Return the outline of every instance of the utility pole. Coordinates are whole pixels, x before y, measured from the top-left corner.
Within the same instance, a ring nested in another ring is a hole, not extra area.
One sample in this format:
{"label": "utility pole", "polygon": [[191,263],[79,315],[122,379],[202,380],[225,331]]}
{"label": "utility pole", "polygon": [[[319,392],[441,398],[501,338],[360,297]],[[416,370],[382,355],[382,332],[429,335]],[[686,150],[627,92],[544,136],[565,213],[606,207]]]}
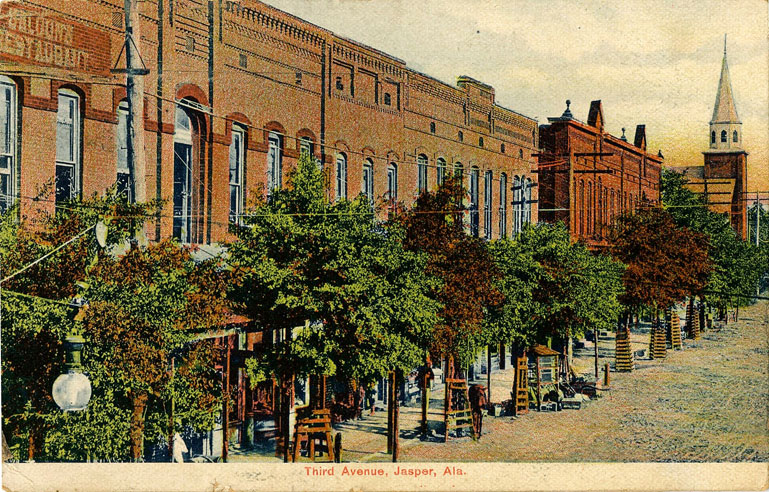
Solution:
{"label": "utility pole", "polygon": [[756,236],[755,243],[756,247],[759,247],[760,231],[760,219],[761,205],[758,192],[756,194],[756,223],[755,230]]}
{"label": "utility pole", "polygon": [[138,46],[140,39],[140,23],[137,0],[125,0],[125,42],[124,46],[126,59],[126,96],[128,108],[127,129],[127,163],[131,172],[131,184],[132,196],[135,202],[141,202],[146,201],[146,163],[144,145],[144,81],[143,76],[149,72],[144,65]]}

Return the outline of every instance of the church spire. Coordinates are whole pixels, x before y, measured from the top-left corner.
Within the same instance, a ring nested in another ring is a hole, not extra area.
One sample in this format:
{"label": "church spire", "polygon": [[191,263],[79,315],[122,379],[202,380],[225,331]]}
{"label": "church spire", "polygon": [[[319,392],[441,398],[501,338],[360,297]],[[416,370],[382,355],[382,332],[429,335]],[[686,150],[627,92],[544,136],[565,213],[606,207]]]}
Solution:
{"label": "church spire", "polygon": [[733,95],[727,60],[727,47],[725,34],[724,39],[724,52],[719,83],[710,126],[710,149],[717,150],[730,150],[742,148],[741,123],[738,116]]}
{"label": "church spire", "polygon": [[718,90],[711,123],[740,123],[737,113],[734,101],[728,67],[726,44],[726,34],[724,37],[724,53]]}

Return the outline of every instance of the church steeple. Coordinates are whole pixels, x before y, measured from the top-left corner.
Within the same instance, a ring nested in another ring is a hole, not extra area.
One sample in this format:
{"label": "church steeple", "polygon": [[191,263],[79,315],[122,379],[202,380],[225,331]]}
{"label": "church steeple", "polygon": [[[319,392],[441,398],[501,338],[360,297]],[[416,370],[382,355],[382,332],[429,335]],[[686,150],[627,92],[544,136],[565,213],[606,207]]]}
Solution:
{"label": "church steeple", "polygon": [[713,113],[710,123],[710,149],[737,149],[741,148],[742,141],[741,134],[741,123],[738,116],[732,90],[728,67],[726,47],[726,34],[724,40],[724,52],[720,77]]}

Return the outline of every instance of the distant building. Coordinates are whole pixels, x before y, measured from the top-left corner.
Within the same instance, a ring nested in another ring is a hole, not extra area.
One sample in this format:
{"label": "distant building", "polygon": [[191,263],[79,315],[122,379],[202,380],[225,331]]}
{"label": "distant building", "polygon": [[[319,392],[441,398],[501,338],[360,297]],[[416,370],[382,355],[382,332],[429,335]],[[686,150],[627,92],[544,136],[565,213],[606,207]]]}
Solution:
{"label": "distant building", "polygon": [[644,201],[652,204],[659,203],[660,185],[660,171],[663,159],[661,154],[647,154],[645,125],[637,125],[633,142],[628,142],[626,136],[617,137],[604,132],[604,119],[601,100],[591,101],[587,124],[574,118],[567,103],[567,108],[560,118],[548,118],[549,124],[540,126],[539,181],[539,220],[553,223],[561,221],[569,228],[572,238],[582,240],[592,247],[606,246],[609,227],[616,216],[626,211],[635,209]]}
{"label": "distant building", "polygon": [[709,148],[704,151],[704,166],[674,167],[669,168],[683,174],[689,179],[688,188],[697,193],[703,194],[711,210],[729,215],[732,226],[744,241],[747,236],[747,202],[745,193],[747,189],[747,152],[743,149],[742,124],[738,116],[734,99],[729,75],[725,42],[721,73],[713,113],[709,126]]}

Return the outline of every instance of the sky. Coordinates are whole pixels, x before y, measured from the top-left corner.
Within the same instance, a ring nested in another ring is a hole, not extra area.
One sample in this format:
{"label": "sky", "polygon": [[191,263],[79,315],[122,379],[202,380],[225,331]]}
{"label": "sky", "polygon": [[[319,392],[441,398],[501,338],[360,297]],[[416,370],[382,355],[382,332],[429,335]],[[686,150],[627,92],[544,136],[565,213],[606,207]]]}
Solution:
{"label": "sky", "polygon": [[647,148],[652,153],[662,150],[667,166],[703,165],[702,151],[709,147],[709,122],[713,111],[723,55],[724,37],[727,33],[728,62],[738,114],[742,122],[744,147],[748,155],[748,190],[769,192],[769,61],[768,6],[767,0],[639,0],[635,1],[487,0],[264,0],[271,5],[339,34],[383,51],[405,61],[408,66],[454,85],[458,75],[468,75],[495,87],[497,103],[546,123],[548,117],[561,116],[568,98],[575,118],[586,122],[590,101],[601,98],[608,132],[619,137],[624,127],[631,142],[637,124],[646,124]]}

